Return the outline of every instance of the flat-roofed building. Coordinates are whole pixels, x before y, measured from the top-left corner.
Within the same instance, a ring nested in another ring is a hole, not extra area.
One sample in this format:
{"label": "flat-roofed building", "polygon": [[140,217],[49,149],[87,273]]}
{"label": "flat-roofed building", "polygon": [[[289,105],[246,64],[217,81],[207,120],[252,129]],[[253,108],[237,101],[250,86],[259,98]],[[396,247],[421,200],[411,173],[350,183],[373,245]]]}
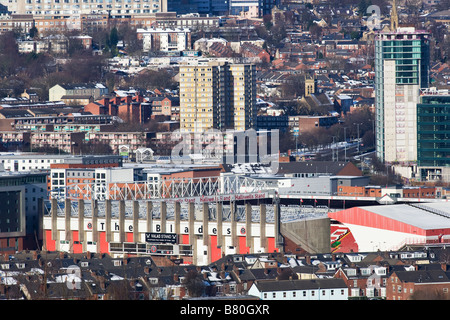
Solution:
{"label": "flat-roofed building", "polygon": [[216,129],[220,130],[231,129],[241,131],[256,127],[256,88],[255,65],[249,64],[230,64],[223,62],[199,62],[191,64],[188,63],[180,66],[180,131],[185,132],[204,132],[210,129]]}
{"label": "flat-roofed building", "polygon": [[1,205],[0,214],[0,252],[10,254],[26,249],[36,249],[40,247],[42,239],[41,222],[39,214],[42,203],[40,200],[47,197],[47,172],[11,173],[13,172],[0,171],[0,201]]}

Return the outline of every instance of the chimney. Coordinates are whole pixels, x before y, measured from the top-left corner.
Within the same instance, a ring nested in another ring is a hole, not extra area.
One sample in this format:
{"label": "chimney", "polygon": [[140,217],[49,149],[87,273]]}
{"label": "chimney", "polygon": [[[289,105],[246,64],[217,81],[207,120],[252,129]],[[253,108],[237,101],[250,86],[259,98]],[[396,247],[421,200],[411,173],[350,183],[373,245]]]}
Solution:
{"label": "chimney", "polygon": [[309,265],[311,264],[311,257],[308,255],[306,255],[305,259],[306,257],[306,264]]}
{"label": "chimney", "polygon": [[92,257],[92,255],[90,251],[87,251],[87,259],[91,259]]}
{"label": "chimney", "polygon": [[178,274],[174,274],[173,277],[173,279],[175,283],[179,282],[179,278]]}
{"label": "chimney", "polygon": [[103,290],[107,289],[106,288],[105,279],[104,277],[101,277],[99,283],[100,281],[100,288]]}
{"label": "chimney", "polygon": [[448,271],[447,270],[447,264],[445,263],[441,263],[441,267],[444,272]]}

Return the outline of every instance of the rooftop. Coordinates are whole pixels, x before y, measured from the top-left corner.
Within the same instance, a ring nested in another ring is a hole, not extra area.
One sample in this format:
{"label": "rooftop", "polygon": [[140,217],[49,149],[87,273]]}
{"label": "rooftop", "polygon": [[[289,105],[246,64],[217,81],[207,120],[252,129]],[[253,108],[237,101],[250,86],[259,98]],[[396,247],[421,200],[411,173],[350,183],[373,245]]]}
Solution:
{"label": "rooftop", "polygon": [[[364,207],[364,210],[369,211],[387,218],[399,221],[425,230],[450,228],[450,208],[446,202],[438,202],[436,203],[430,203],[422,204],[420,206],[415,206],[403,204],[391,205],[384,205]],[[447,214],[449,217],[438,214],[440,212],[443,214]]]}

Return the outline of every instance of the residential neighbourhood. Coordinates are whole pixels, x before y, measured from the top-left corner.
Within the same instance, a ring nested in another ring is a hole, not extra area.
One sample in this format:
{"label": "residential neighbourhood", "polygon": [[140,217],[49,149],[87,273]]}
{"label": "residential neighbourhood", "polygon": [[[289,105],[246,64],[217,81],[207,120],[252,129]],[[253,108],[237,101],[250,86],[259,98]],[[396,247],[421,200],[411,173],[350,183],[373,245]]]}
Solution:
{"label": "residential neighbourhood", "polygon": [[252,301],[449,300],[450,279],[448,244],[450,240],[450,156],[449,118],[450,112],[450,5],[448,0],[381,0],[223,1],[121,0],[83,2],[73,1],[0,1],[0,258],[0,300],[248,300]]}
{"label": "residential neighbourhood", "polygon": [[288,254],[232,255],[223,257],[212,264],[200,267],[186,264],[179,260],[168,257],[131,257],[113,258],[107,255],[58,253],[39,251],[30,251],[2,257],[1,266],[2,281],[1,299],[21,299],[40,300],[44,299],[129,300],[171,300],[194,299],[199,293],[213,299],[227,296],[231,298],[242,296],[246,299],[263,300],[326,300],[373,299],[405,300],[422,295],[431,295],[435,299],[447,299],[450,282],[446,263],[439,263],[442,256],[448,254],[447,250],[420,250],[407,253],[399,252],[388,252],[311,255],[303,256]]}

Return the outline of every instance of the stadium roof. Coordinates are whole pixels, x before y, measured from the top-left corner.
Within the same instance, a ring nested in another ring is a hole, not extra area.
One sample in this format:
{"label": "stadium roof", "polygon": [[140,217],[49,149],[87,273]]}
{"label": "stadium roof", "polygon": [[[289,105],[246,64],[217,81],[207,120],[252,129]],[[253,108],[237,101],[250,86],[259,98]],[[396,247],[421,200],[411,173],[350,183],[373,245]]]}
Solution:
{"label": "stadium roof", "polygon": [[439,202],[437,203],[429,203],[406,205],[408,204],[386,205],[364,207],[360,207],[364,210],[410,225],[426,230],[435,229],[445,229],[450,228],[450,208],[447,202]]}

